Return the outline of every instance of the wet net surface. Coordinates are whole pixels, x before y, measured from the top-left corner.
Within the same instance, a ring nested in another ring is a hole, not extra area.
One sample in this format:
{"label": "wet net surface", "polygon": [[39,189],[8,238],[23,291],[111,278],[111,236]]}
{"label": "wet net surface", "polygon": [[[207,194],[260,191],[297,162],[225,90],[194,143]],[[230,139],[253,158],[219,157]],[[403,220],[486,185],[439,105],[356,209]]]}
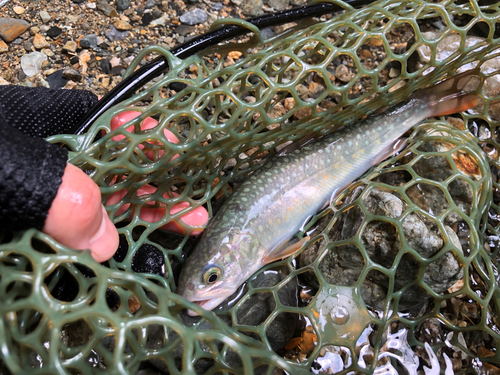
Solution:
{"label": "wet net surface", "polygon": [[[72,149],[71,162],[86,171],[101,188],[104,203],[113,192],[125,193],[121,201],[106,208],[119,229],[121,244],[116,256],[101,266],[87,254],[76,253],[37,231],[0,234],[0,335],[2,367],[10,373],[134,373],[148,365],[164,373],[297,373],[353,371],[372,373],[375,369],[410,373],[427,368],[465,372],[499,371],[499,343],[498,233],[500,229],[498,141],[497,135],[500,101],[495,47],[499,41],[499,5],[446,1],[435,4],[422,1],[399,2],[387,0],[361,10],[349,10],[330,19],[295,26],[266,41],[254,39],[209,50],[203,54],[180,61],[158,46],[146,49],[129,71],[150,53],[164,55],[172,69],[148,88],[104,114],[85,136],[58,136],[51,139]],[[187,316],[184,309],[196,307],[174,293],[180,266],[197,240],[188,234],[194,230],[179,219],[181,215],[202,205],[212,214],[241,181],[281,147],[312,132],[328,133],[407,97],[412,92],[481,63],[481,81],[473,83],[483,100],[475,109],[451,117],[428,121],[414,129],[405,150],[368,172],[307,224],[305,230],[312,238],[298,255],[267,266],[249,279],[236,295],[213,312],[203,312],[201,319]],[[131,107],[142,115],[111,133],[111,118]],[[142,208],[164,208],[166,213],[153,224],[140,218]],[[140,265],[143,254],[154,254],[154,273],[144,273]],[[166,234],[161,228],[175,219],[187,235]],[[442,33],[429,33],[427,26],[438,19],[447,27]],[[141,130],[140,125],[149,115],[160,122],[151,130]],[[168,141],[163,129],[169,129],[180,141],[176,144]],[[181,201],[190,204],[172,215],[170,209]],[[147,195],[141,190],[146,184],[155,187]]]}

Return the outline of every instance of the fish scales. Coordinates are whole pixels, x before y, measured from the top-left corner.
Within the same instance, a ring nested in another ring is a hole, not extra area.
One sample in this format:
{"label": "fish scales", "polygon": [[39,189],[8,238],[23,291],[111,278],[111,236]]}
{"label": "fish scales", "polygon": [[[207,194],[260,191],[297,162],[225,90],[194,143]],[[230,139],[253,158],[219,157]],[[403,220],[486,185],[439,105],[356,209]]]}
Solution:
{"label": "fish scales", "polygon": [[[285,156],[271,158],[266,164],[253,174],[236,190],[210,222],[197,246],[184,265],[179,281],[179,294],[207,309],[213,309],[234,292],[241,284],[266,263],[292,254],[284,245],[316,213],[336,195],[372,166],[394,153],[394,146],[405,132],[424,119],[436,115],[456,112],[457,108],[469,108],[477,102],[477,96],[473,95],[473,100],[457,99],[457,95],[448,97],[450,87],[441,88],[448,80],[437,86],[435,92],[427,89],[404,103],[394,107],[380,116],[372,117],[347,127],[313,143],[307,145]],[[441,104],[439,94],[445,99]]]}
{"label": "fish scales", "polygon": [[268,250],[274,249],[299,231],[308,219],[329,202],[333,194],[337,193],[372,166],[377,158],[393,145],[394,141],[414,125],[418,115],[417,123],[428,116],[428,112],[424,106],[414,104],[387,121],[387,115],[372,121],[365,121],[335,133],[323,139],[295,151],[289,155],[272,159],[243,183],[221,212],[222,217],[229,217],[221,222],[221,233],[230,227],[238,231],[258,234],[262,246]]}

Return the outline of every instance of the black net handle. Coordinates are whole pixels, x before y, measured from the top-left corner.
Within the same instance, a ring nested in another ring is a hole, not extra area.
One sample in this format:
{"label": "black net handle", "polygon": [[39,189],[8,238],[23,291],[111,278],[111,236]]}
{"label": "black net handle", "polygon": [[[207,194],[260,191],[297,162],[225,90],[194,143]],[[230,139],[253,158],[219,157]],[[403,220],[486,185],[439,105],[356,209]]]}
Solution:
{"label": "black net handle", "polygon": [[[137,70],[116,86],[99,101],[73,130],[73,134],[81,135],[87,132],[90,127],[104,112],[132,95],[149,81],[165,72],[168,68],[168,64],[164,57],[160,56]],[[301,20],[305,18],[320,16],[345,9],[338,4],[330,3],[319,3],[294,9],[281,11],[270,14],[246,20],[259,28],[263,28]],[[220,27],[197,37],[171,50],[172,55],[182,59],[190,56],[218,43],[249,33],[249,29],[234,25]],[[356,8],[372,3],[375,0],[343,0],[344,3]]]}

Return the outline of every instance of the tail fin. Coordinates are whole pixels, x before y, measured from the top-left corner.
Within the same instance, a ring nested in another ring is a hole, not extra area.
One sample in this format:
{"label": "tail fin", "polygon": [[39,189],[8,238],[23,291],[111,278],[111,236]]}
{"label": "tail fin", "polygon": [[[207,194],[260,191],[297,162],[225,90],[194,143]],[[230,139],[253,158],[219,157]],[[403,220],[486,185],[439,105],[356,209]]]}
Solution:
{"label": "tail fin", "polygon": [[[462,92],[466,87],[470,90],[476,90],[479,85],[481,78],[479,68],[476,68],[450,78],[436,85],[419,91],[414,94],[414,98],[430,99],[433,106],[432,116],[438,116],[447,115],[467,110],[476,106],[481,100],[480,96],[473,92]],[[479,84],[474,84],[475,80]]]}

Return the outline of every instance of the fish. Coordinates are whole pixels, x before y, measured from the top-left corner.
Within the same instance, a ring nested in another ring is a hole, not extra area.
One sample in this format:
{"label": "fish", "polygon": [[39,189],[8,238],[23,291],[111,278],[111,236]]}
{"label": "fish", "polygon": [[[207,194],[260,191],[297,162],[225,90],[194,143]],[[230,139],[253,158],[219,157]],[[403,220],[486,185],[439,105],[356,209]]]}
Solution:
{"label": "fish", "polygon": [[[233,294],[244,282],[265,265],[297,253],[309,239],[290,240],[308,221],[311,217],[331,202],[341,192],[370,168],[395,153],[403,147],[400,137],[414,126],[428,118],[464,111],[477,105],[481,98],[473,92],[465,93],[461,91],[472,77],[479,75],[477,69],[449,78],[434,86],[417,91],[404,102],[390,108],[380,115],[369,117],[282,156],[272,157],[260,168],[246,179],[242,184],[227,200],[208,224],[200,240],[184,264],[179,278],[177,293],[206,310],[212,310]],[[188,314],[194,316],[199,313],[188,309]]]}

